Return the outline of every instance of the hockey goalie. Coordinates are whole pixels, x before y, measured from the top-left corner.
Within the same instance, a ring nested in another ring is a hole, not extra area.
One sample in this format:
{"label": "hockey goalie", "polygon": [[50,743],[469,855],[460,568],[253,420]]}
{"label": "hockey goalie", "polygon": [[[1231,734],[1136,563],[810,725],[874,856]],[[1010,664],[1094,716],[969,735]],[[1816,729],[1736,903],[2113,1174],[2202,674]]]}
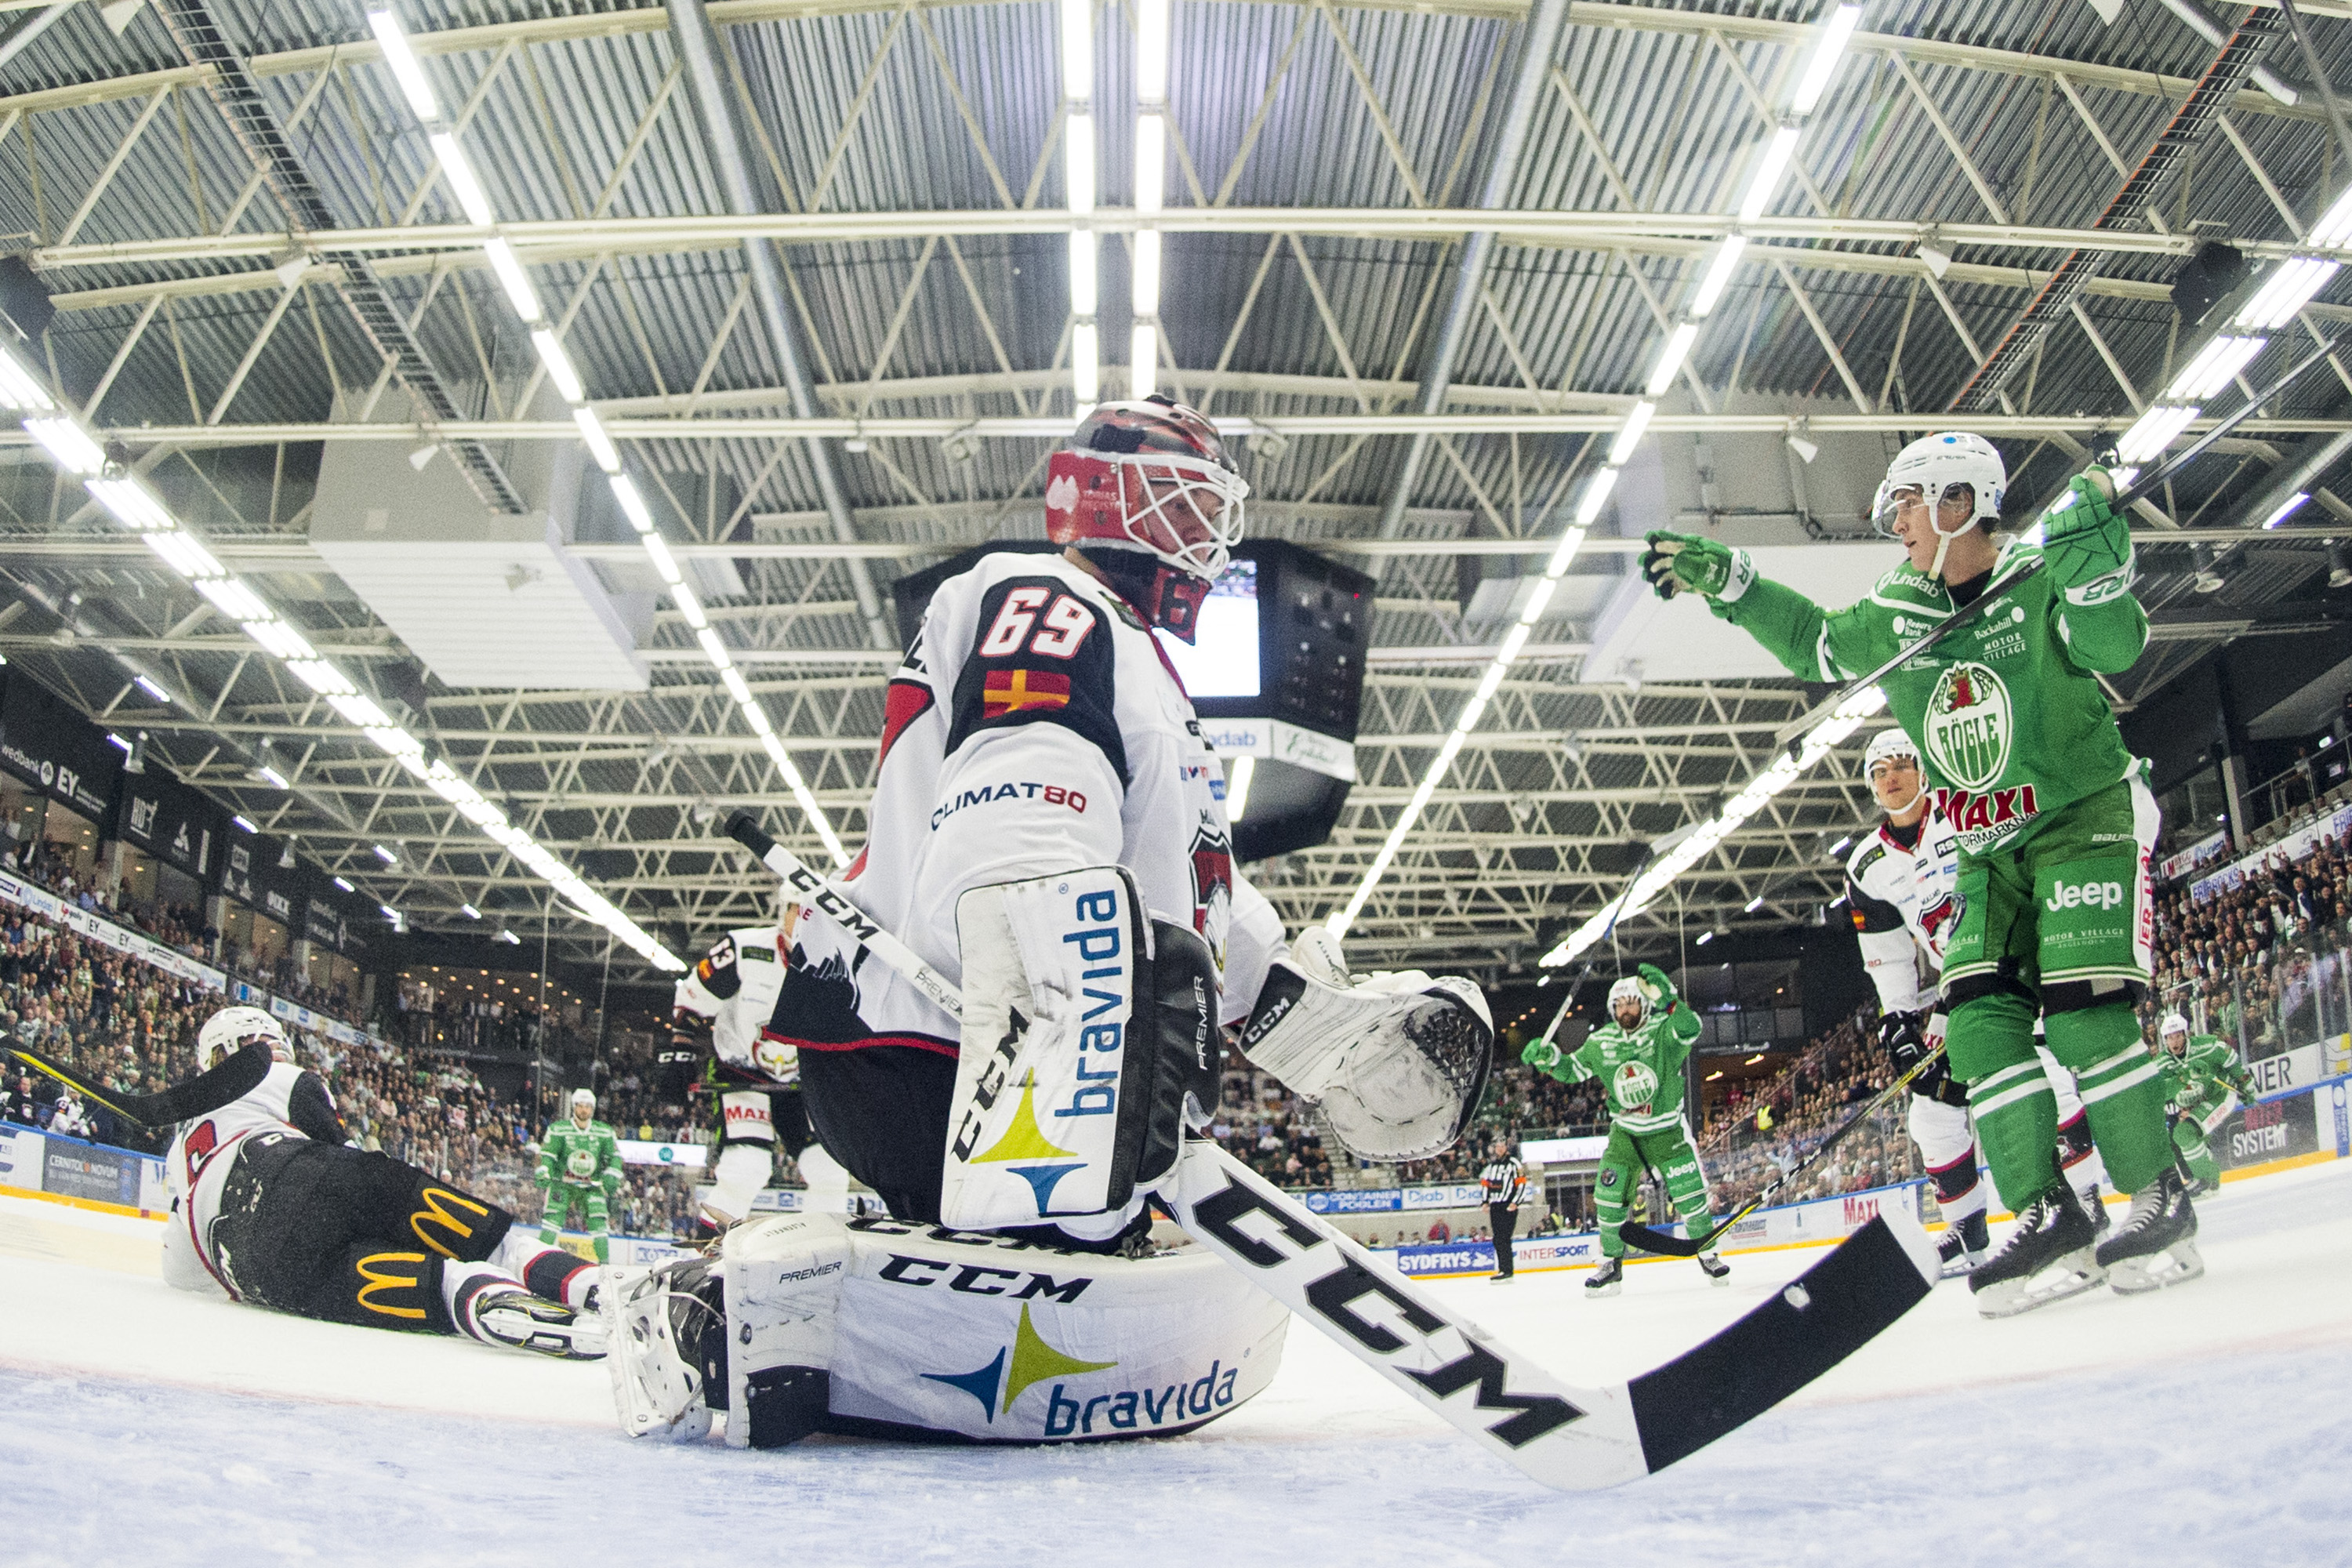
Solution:
{"label": "hockey goalie", "polygon": [[1281,1354],[1286,1310],[1201,1248],[1150,1247],[1150,1194],[1216,1104],[1227,1028],[1251,1062],[1320,1108],[1326,1126],[1357,1153],[1383,1162],[1430,1156],[1457,1140],[1485,1088],[1494,1037],[1485,1000],[1467,980],[1409,973],[1356,979],[1320,927],[1295,945],[1232,860],[1221,766],[1154,632],[1192,641],[1202,602],[1241,534],[1246,486],[1205,418],[1159,397],[1097,405],[1049,465],[1045,518],[1060,555],[995,552],[940,585],[889,689],[867,844],[839,884],[860,912],[961,990],[960,1019],[817,907],[796,926],[766,1038],[796,1057],[804,1110],[818,1141],[889,1207],[887,1221],[794,1215],[734,1226],[716,1254],[615,1279],[606,1295],[615,1397],[631,1433],[701,1436],[717,1421],[734,1445],[768,1447],[821,1430],[1033,1443],[1167,1435],[1217,1418],[1265,1386]]}

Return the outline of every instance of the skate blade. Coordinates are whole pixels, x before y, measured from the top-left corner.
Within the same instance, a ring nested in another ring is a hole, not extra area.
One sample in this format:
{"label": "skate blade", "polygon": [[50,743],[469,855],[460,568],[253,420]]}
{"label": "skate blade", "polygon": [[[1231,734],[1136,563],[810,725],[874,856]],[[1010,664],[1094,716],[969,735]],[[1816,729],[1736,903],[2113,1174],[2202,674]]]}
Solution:
{"label": "skate blade", "polygon": [[2090,1291],[2106,1281],[2108,1270],[2097,1264],[2086,1247],[2064,1257],[2027,1279],[1999,1282],[1975,1294],[1979,1315],[1990,1319],[2013,1317]]}
{"label": "skate blade", "polygon": [[2121,1260],[2108,1268],[2108,1284],[2117,1295],[2132,1295],[2150,1293],[2201,1278],[2205,1268],[2193,1244],[2184,1241],[2162,1253],[2147,1258]]}
{"label": "skate blade", "polygon": [[1942,1265],[1939,1278],[1945,1279],[1962,1278],[1972,1272],[1984,1259],[1986,1253],[1982,1251],[1965,1253]]}
{"label": "skate blade", "polygon": [[567,1323],[543,1320],[526,1310],[493,1308],[481,1313],[477,1321],[483,1334],[500,1345],[564,1360],[600,1360],[606,1354],[606,1334],[601,1319],[575,1319]]}
{"label": "skate blade", "polygon": [[1589,1299],[1599,1299],[1608,1297],[1615,1297],[1621,1293],[1622,1284],[1612,1283],[1602,1287],[1585,1287],[1584,1295]]}

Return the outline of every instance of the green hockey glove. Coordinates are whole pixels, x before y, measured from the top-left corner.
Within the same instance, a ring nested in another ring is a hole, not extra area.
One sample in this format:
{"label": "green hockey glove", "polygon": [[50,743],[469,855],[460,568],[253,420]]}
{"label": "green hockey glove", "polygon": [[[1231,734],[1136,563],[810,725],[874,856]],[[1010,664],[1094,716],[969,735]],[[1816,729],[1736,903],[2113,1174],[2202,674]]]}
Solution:
{"label": "green hockey glove", "polygon": [[1659,967],[1649,963],[1643,963],[1637,966],[1637,975],[1652,992],[1654,1004],[1661,1014],[1670,1010],[1679,1002],[1678,994],[1669,975]]}
{"label": "green hockey glove", "polygon": [[2113,484],[2103,468],[2092,468],[2070,480],[2067,495],[2043,516],[2043,555],[2068,604],[2089,607],[2128,594],[2134,574],[2134,555],[2126,520],[2112,505]]}
{"label": "green hockey glove", "polygon": [[1562,1056],[1556,1045],[1548,1039],[1539,1037],[1531,1040],[1522,1048],[1521,1058],[1525,1064],[1547,1071],[1557,1066]]}
{"label": "green hockey glove", "polygon": [[1685,589],[1727,603],[1738,600],[1756,578],[1752,560],[1748,552],[1703,537],[1654,530],[1644,536],[1647,547],[1642,558],[1642,567],[1658,595],[1668,600]]}

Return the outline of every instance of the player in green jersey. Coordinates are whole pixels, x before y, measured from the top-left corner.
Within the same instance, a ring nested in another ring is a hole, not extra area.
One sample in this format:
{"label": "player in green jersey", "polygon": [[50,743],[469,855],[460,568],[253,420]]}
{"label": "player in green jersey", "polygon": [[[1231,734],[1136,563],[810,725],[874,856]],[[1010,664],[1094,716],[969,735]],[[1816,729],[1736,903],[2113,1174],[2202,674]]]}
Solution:
{"label": "player in green jersey", "polygon": [[2220,1185],[2220,1166],[2208,1140],[2254,1089],[2251,1073],[2227,1041],[2210,1034],[2192,1034],[2186,1017],[2175,1012],[2163,1016],[2159,1028],[2158,1070],[2172,1113],[2172,1138],[2189,1174],[2201,1191],[2212,1191]]}
{"label": "player in green jersey", "polygon": [[[1613,1022],[1598,1026],[1574,1052],[1564,1055],[1547,1039],[1530,1041],[1522,1060],[1564,1082],[1601,1081],[1612,1128],[1596,1174],[1595,1199],[1603,1261],[1585,1287],[1593,1297],[1618,1293],[1625,1244],[1620,1234],[1633,1190],[1645,1167],[1657,1173],[1666,1197],[1695,1237],[1713,1227],[1706,1181],[1682,1111],[1685,1096],[1684,1064],[1701,1031],[1701,1020],[1681,1002],[1667,973],[1647,963],[1612,984],[1607,1001]],[[1699,1255],[1701,1268],[1719,1284],[1730,1271],[1715,1251]]]}
{"label": "player in green jersey", "polygon": [[[1950,1068],[1964,1080],[1998,1191],[2020,1220],[2004,1248],[1969,1277],[1981,1313],[2005,1317],[2115,1279],[2117,1288],[2189,1277],[2168,1255],[2194,1235],[2195,1219],[2163,1125],[2163,1090],[2132,1006],[2147,984],[2152,917],[2147,863],[2159,821],[2140,763],[2126,751],[2097,677],[2129,668],[2147,643],[2147,618],[2130,591],[2135,568],[2128,531],[2104,470],[2079,475],[2034,531],[2003,544],[1995,536],[2006,478],[1998,451],[1976,435],[1945,432],[1911,444],[1892,463],[1874,510],[1880,529],[1903,542],[1908,556],[1858,603],[1833,613],[1756,574],[1747,553],[1699,536],[1653,532],[1643,564],[1661,595],[1696,591],[1716,615],[1746,629],[1799,679],[1835,682],[1872,671],[2037,556],[2042,568],[1975,622],[1889,673],[1880,683],[1895,719],[1916,742],[1960,848],[1956,890],[1963,910],[1945,951]],[[2055,1102],[2032,1050],[2035,1014],[2044,1018],[2048,1048],[2075,1077],[2110,1180],[2135,1197],[2131,1219],[2103,1243],[2055,1166]]]}
{"label": "player in green jersey", "polygon": [[609,1262],[609,1199],[617,1195],[622,1183],[622,1162],[613,1127],[594,1120],[595,1096],[583,1087],[572,1094],[569,1118],[552,1124],[542,1139],[535,1179],[546,1194],[541,1239],[551,1246],[576,1206],[583,1211],[598,1262]]}

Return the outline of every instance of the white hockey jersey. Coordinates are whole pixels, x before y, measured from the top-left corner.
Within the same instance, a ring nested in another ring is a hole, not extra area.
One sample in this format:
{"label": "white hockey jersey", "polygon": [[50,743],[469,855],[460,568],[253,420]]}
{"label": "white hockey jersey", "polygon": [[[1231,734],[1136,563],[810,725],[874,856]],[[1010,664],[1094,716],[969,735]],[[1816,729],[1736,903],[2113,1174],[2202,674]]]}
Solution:
{"label": "white hockey jersey", "polygon": [[675,1012],[708,1022],[713,1052],[726,1066],[763,1075],[781,1084],[793,1084],[798,1078],[797,1054],[788,1043],[762,1037],[784,979],[789,951],[783,928],[773,924],[730,931],[675,985]]}
{"label": "white hockey jersey", "polygon": [[1882,1012],[1926,1010],[1936,1005],[1937,986],[1921,984],[1916,953],[1924,953],[1933,973],[1941,974],[1946,944],[1958,922],[1960,902],[1957,890],[1958,837],[1948,821],[1932,805],[1910,833],[1884,823],[1853,849],[1847,863],[1847,900],[1867,971],[1878,992]]}
{"label": "white hockey jersey", "polygon": [[[1233,867],[1221,762],[1205,740],[1181,684],[1143,620],[1105,584],[1062,555],[994,553],[939,587],[916,640],[890,685],[867,843],[841,883],[858,905],[946,977],[960,978],[956,901],[968,889],[1115,861],[1133,873],[1147,909],[1198,931],[1221,965],[1223,1019],[1245,1016],[1284,943],[1279,918]],[[813,910],[794,933],[793,963],[772,1033],[799,1048],[839,1049],[890,1043],[957,1054],[957,1022],[880,962],[868,962],[834,921]]]}
{"label": "white hockey jersey", "polygon": [[238,1144],[257,1132],[279,1131],[324,1142],[341,1142],[348,1137],[329,1089],[318,1075],[288,1062],[276,1062],[257,1087],[231,1103],[181,1125],[166,1155],[165,1180],[173,1194],[172,1215],[164,1229],[163,1271],[166,1283],[182,1289],[217,1290],[235,1296],[218,1271],[210,1234]]}

